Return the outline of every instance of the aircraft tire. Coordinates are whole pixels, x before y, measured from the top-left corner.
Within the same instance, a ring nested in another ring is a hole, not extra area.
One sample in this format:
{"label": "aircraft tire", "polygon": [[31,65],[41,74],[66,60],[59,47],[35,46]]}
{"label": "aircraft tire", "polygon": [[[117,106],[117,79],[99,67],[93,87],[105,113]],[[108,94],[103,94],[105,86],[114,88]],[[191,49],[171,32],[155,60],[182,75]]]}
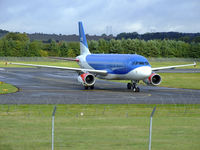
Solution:
{"label": "aircraft tire", "polygon": [[140,88],[138,87],[136,87],[136,91],[134,92],[140,92]]}
{"label": "aircraft tire", "polygon": [[132,85],[131,83],[127,83],[127,89],[131,89]]}
{"label": "aircraft tire", "polygon": [[133,92],[140,92],[140,88],[138,87],[133,87]]}
{"label": "aircraft tire", "polygon": [[94,85],[93,85],[89,87],[91,88],[89,89],[94,89]]}

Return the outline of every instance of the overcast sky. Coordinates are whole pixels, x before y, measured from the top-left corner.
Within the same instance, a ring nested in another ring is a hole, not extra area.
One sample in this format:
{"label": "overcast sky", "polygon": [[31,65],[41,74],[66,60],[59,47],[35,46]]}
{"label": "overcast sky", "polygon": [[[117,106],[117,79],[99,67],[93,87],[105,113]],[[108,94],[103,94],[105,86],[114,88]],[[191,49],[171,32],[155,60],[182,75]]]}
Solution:
{"label": "overcast sky", "polygon": [[25,0],[0,0],[0,29],[12,31],[32,33],[38,32],[43,33],[70,34],[78,34],[78,28],[77,30],[78,21],[83,21],[84,27],[86,33],[100,35],[104,33],[111,33],[115,35],[122,32],[139,32],[137,33],[156,32],[176,31],[181,32],[200,32],[200,0],[31,0],[33,1]]}

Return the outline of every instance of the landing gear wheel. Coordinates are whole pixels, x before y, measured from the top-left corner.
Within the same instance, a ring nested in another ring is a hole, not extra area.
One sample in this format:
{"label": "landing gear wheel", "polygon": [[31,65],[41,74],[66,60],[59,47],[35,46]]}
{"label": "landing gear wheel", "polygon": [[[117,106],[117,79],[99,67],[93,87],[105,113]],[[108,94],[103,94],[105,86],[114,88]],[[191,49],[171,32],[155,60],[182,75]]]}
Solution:
{"label": "landing gear wheel", "polygon": [[138,87],[133,87],[133,92],[140,92],[140,88]]}
{"label": "landing gear wheel", "polygon": [[136,92],[136,88],[134,86],[133,88],[133,92]]}
{"label": "landing gear wheel", "polygon": [[93,85],[89,87],[91,88],[89,89],[94,89],[94,85]]}
{"label": "landing gear wheel", "polygon": [[140,81],[137,81],[131,80],[131,83],[128,83],[127,86],[128,89],[131,87],[134,93],[135,92],[140,92],[140,89],[137,85],[137,83]]}
{"label": "landing gear wheel", "polygon": [[131,83],[127,83],[127,89],[131,89],[132,85]]}
{"label": "landing gear wheel", "polygon": [[140,92],[140,88],[138,87],[136,87],[136,91],[134,92]]}

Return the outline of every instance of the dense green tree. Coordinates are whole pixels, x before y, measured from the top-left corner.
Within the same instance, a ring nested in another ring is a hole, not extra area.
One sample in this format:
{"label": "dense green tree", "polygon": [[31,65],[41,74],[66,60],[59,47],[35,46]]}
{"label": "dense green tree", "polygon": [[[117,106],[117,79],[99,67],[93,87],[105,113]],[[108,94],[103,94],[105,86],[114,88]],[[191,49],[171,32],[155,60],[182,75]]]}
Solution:
{"label": "dense green tree", "polygon": [[146,48],[148,52],[147,54],[148,56],[146,57],[160,57],[160,46],[159,48],[160,44],[159,46],[158,41],[154,40],[149,40],[148,42],[147,40],[147,44]]}
{"label": "dense green tree", "polygon": [[108,41],[104,40],[105,39],[100,39],[98,42],[98,46],[97,51],[100,53],[109,53],[109,46]]}
{"label": "dense green tree", "polygon": [[200,43],[198,43],[192,42],[190,47],[190,51],[188,52],[188,56],[194,58],[199,58],[200,56]]}
{"label": "dense green tree", "polygon": [[200,36],[196,36],[193,40],[193,42],[198,43],[200,43]]}
{"label": "dense green tree", "polygon": [[68,49],[67,53],[67,57],[73,57],[71,58],[76,57],[76,55],[73,49]]}
{"label": "dense green tree", "polygon": [[68,49],[72,49],[74,52],[76,56],[80,55],[80,46],[79,42],[69,42],[68,45]]}
{"label": "dense green tree", "polygon": [[0,56],[10,56],[9,52],[8,41],[6,39],[2,39],[1,41],[0,39]]}
{"label": "dense green tree", "polygon": [[39,41],[34,41],[30,43],[29,46],[28,55],[29,57],[33,57],[38,56],[36,57],[42,56],[40,54],[41,46],[41,42]]}
{"label": "dense green tree", "polygon": [[59,45],[60,51],[60,56],[63,57],[67,57],[68,55],[68,48],[66,43],[64,42],[60,43],[60,47]]}
{"label": "dense green tree", "polygon": [[[130,54],[138,54],[142,55],[146,57],[187,57],[200,58],[200,45],[199,38],[197,35],[194,39],[194,42],[189,43],[184,41],[183,38],[181,41],[171,40],[163,39],[165,40],[148,40],[148,41],[137,39],[126,39],[122,38],[122,40],[117,40],[113,39],[109,40],[101,39],[97,41],[94,40],[88,41],[89,50],[93,53],[107,53]],[[0,39],[0,56],[30,57],[39,56],[45,57],[48,56],[73,57],[74,57],[80,54],[80,46],[79,42],[55,42],[54,40],[50,40],[50,43],[44,43],[41,41],[30,41],[26,34],[14,33],[7,33],[4,37]],[[151,34],[146,34],[147,38]],[[174,33],[171,33],[172,36],[175,36]],[[185,37],[186,41],[188,39],[186,35]],[[155,36],[160,36],[159,34]],[[134,35],[137,36],[137,34]]]}
{"label": "dense green tree", "polygon": [[40,50],[39,53],[40,56],[43,57],[48,57],[48,52],[44,50]]}
{"label": "dense green tree", "polygon": [[88,42],[88,44],[89,50],[93,53],[100,53],[101,50],[98,49],[98,42],[94,40],[92,40]]}
{"label": "dense green tree", "polygon": [[58,45],[53,39],[50,44],[49,43],[47,47],[48,53],[48,55],[51,56],[59,56],[60,54],[60,50]]}
{"label": "dense green tree", "polygon": [[20,41],[29,41],[29,39],[27,35],[28,34],[22,33],[24,34],[19,33],[15,33],[11,32],[9,33],[5,36],[6,41],[7,40]]}
{"label": "dense green tree", "polygon": [[119,54],[123,52],[122,49],[123,49],[121,45],[121,41],[119,40],[118,40],[111,39],[109,43],[109,52],[114,54],[119,53]]}

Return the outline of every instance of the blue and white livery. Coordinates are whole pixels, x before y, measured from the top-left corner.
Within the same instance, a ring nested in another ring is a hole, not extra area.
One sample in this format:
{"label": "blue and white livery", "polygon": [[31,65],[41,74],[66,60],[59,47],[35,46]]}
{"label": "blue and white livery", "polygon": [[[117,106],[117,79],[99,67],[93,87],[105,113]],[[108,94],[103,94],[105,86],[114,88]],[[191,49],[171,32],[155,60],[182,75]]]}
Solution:
{"label": "blue and white livery", "polygon": [[130,80],[131,82],[127,84],[127,89],[132,89],[136,92],[139,92],[140,90],[137,84],[139,80],[143,80],[146,84],[151,85],[159,85],[161,82],[161,76],[153,72],[158,70],[165,69],[169,69],[178,67],[191,66],[195,66],[197,63],[182,65],[172,66],[153,68],[151,66],[146,58],[140,55],[134,54],[91,54],[89,50],[86,37],[84,31],[83,27],[82,22],[78,22],[79,27],[80,49],[80,55],[76,57],[75,61],[77,61],[80,66],[80,68],[61,67],[57,66],[37,65],[32,64],[12,63],[11,64],[30,66],[50,68],[68,70],[76,71],[78,74],[78,80],[86,89],[90,88],[93,89],[96,81],[96,77],[103,79],[112,80]]}

